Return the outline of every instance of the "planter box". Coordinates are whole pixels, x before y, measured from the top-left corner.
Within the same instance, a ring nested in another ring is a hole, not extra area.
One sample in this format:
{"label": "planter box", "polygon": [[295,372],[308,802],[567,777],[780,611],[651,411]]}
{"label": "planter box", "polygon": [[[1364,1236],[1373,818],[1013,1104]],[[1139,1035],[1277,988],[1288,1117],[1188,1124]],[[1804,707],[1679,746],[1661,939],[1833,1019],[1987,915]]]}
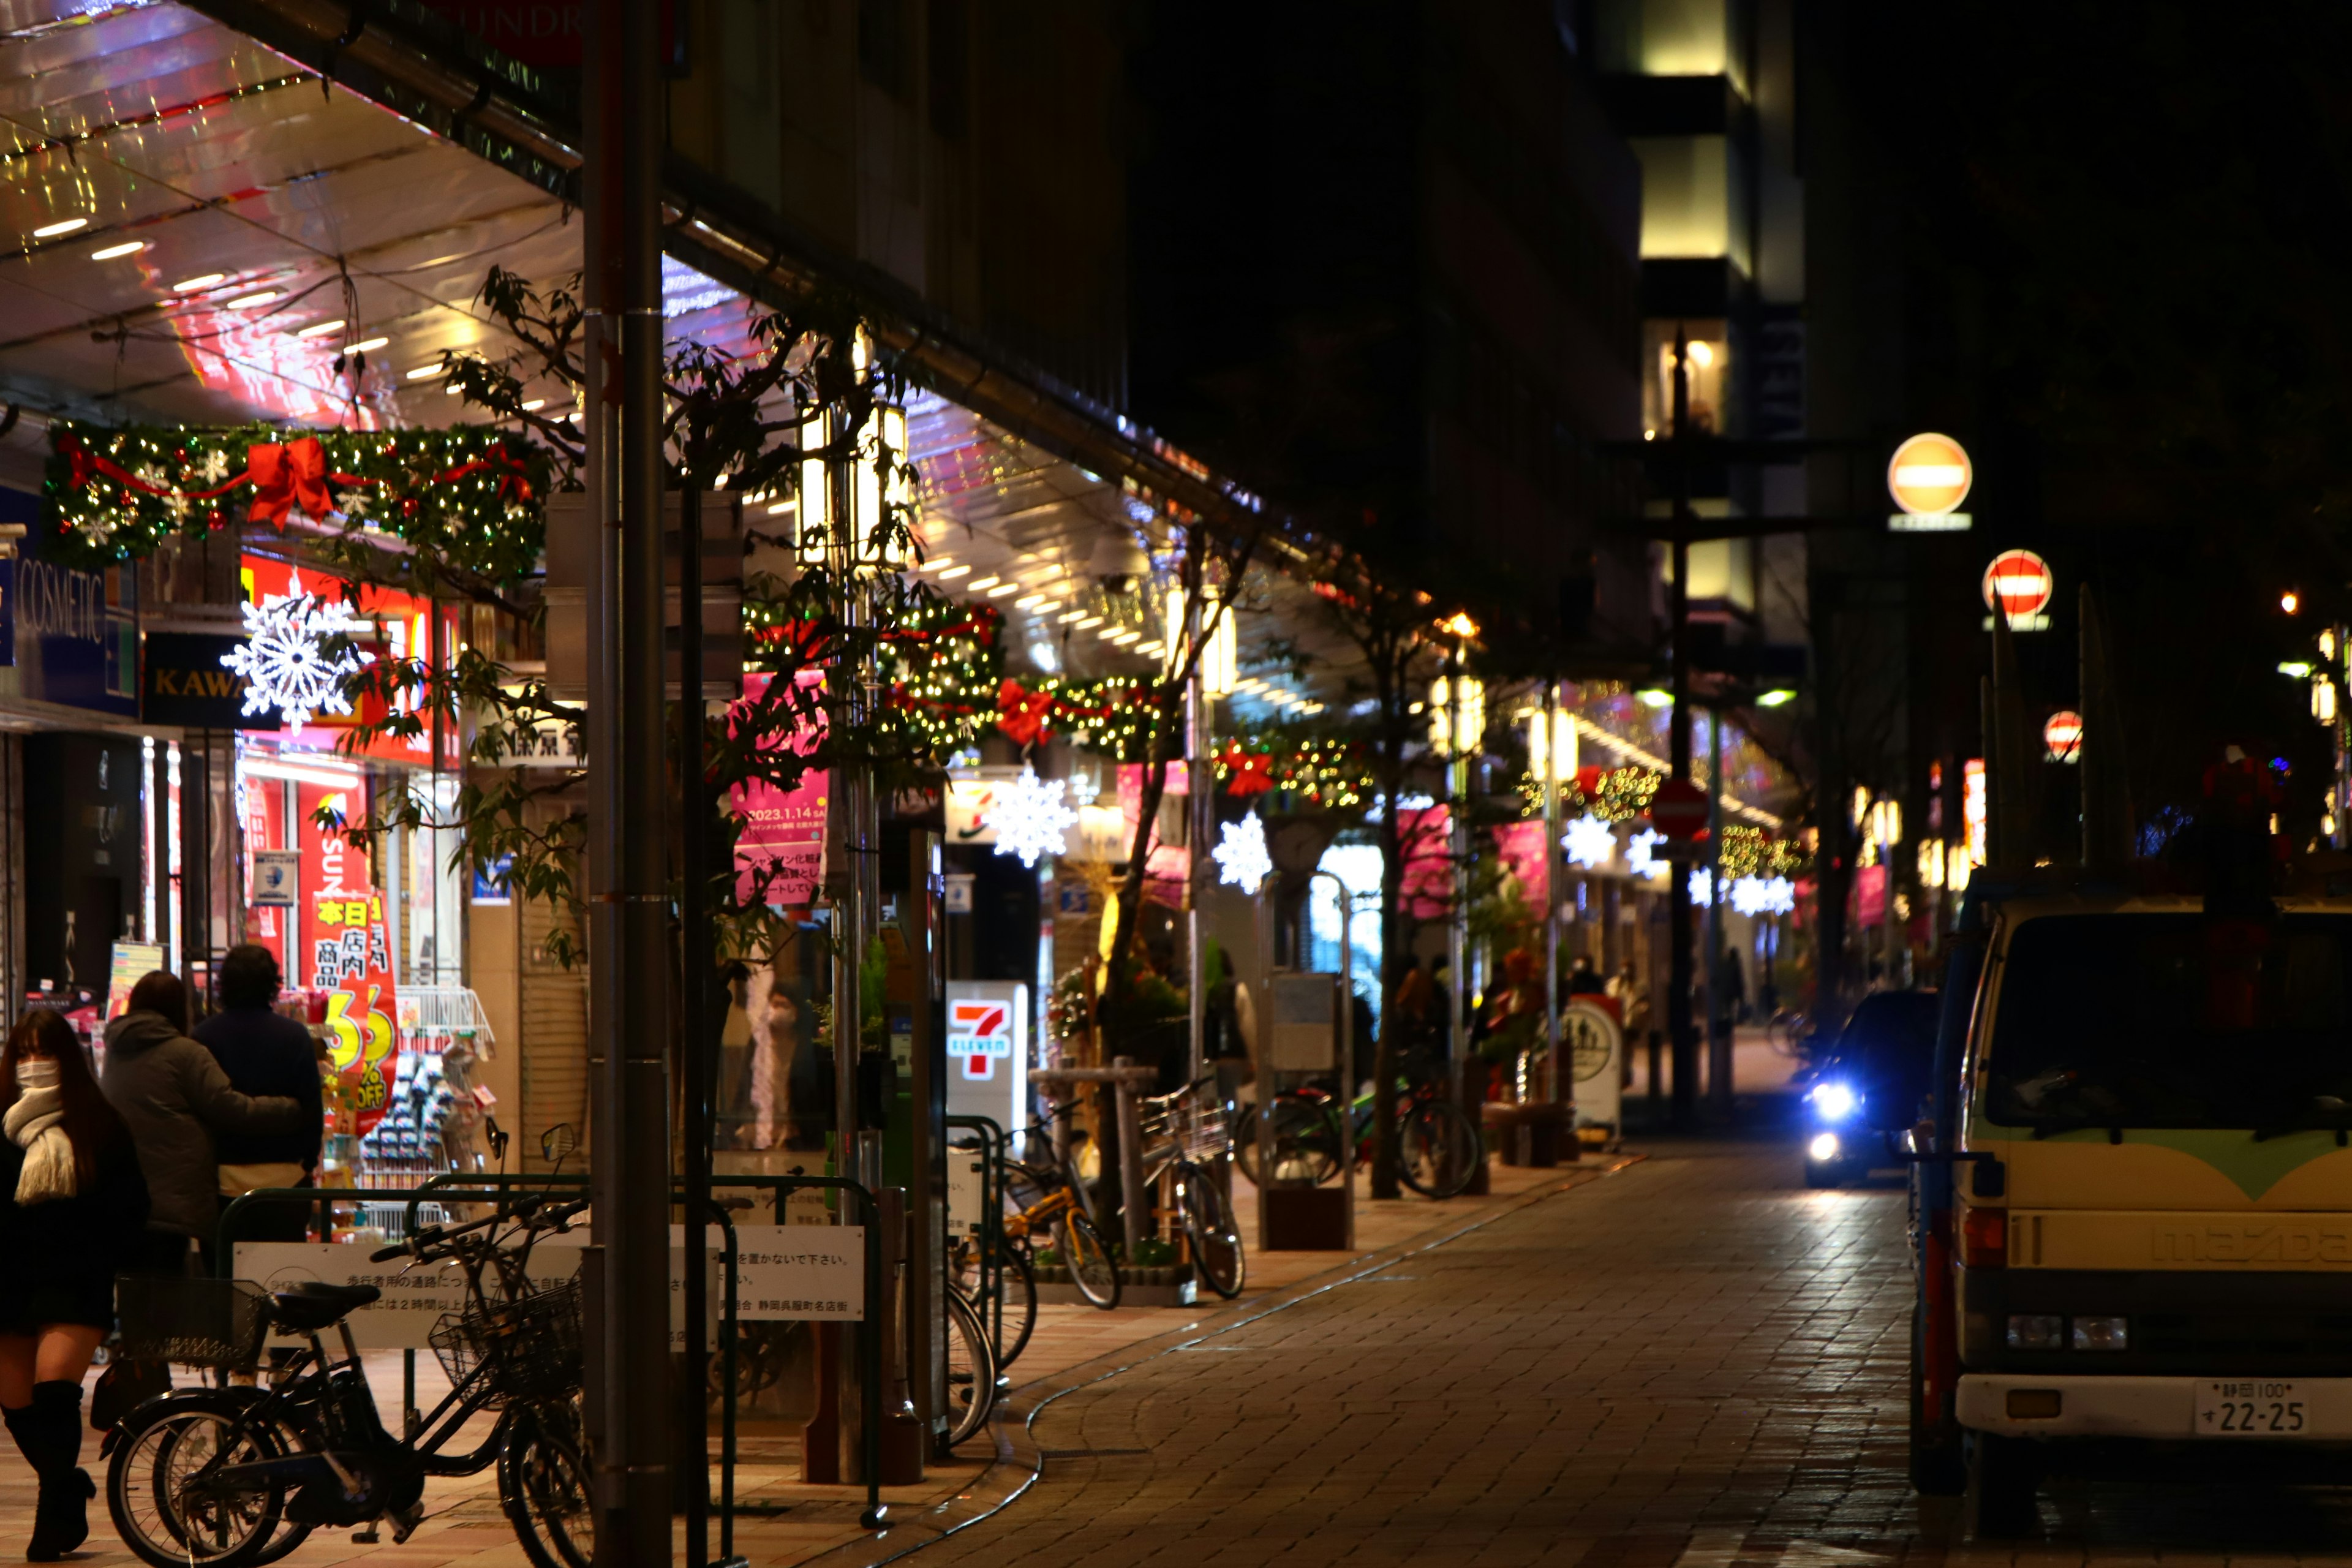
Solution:
{"label": "planter box", "polygon": [[[1177,1265],[1120,1269],[1122,1286],[1120,1300],[1121,1307],[1173,1307],[1195,1305],[1199,1299],[1198,1287],[1188,1266]],[[1039,1304],[1091,1305],[1069,1280],[1066,1271],[1057,1268],[1040,1270],[1035,1288]]]}

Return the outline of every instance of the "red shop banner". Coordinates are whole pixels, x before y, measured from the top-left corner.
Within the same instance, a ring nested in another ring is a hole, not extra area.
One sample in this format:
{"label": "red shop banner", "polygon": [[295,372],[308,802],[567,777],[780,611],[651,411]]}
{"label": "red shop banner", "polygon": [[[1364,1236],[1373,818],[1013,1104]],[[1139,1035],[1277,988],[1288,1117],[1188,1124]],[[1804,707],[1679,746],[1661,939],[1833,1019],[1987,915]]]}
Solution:
{"label": "red shop banner", "polygon": [[355,1110],[354,1131],[365,1135],[383,1118],[396,1074],[399,1037],[393,965],[382,894],[373,889],[340,893],[321,890],[311,898],[310,928],[317,933],[310,945],[311,987],[327,993],[326,1026],[330,1063],[346,1084],[348,1101]]}

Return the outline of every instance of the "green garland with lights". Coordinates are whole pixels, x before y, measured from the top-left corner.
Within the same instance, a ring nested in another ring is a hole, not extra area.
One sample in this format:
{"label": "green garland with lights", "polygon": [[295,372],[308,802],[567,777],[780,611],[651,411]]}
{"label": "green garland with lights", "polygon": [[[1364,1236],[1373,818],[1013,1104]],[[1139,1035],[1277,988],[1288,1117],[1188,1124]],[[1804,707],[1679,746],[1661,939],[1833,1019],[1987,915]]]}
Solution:
{"label": "green garland with lights", "polygon": [[1272,790],[1293,793],[1319,806],[1342,810],[1360,805],[1377,793],[1378,782],[1369,763],[1367,748],[1360,742],[1266,731],[1239,735],[1217,752],[1214,762],[1218,779],[1235,796]]}
{"label": "green garland with lights", "polygon": [[1724,874],[1728,877],[1780,877],[1793,879],[1811,873],[1811,858],[1800,844],[1775,837],[1762,828],[1736,824],[1724,826],[1719,856]]}
{"label": "green garland with lights", "polygon": [[62,564],[93,570],[144,557],[173,536],[198,537],[238,521],[280,523],[290,510],[354,537],[378,532],[431,551],[438,563],[499,584],[515,583],[533,572],[543,547],[551,462],[542,447],[494,427],[461,425],[444,429],[318,430],[258,424],[229,427],[100,425],[64,420],[52,426],[43,496],[42,553]]}

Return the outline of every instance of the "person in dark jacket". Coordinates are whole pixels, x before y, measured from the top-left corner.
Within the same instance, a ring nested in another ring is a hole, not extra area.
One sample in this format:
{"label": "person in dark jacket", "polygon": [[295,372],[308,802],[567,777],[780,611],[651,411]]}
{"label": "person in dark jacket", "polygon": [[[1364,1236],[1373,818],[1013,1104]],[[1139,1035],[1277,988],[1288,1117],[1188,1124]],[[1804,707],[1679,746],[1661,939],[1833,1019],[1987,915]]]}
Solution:
{"label": "person in dark jacket", "polygon": [[250,1097],[235,1088],[214,1054],[183,1032],[187,1013],[187,991],[179,978],[160,970],[143,976],[131,989],[127,1011],[107,1026],[102,1087],[106,1096],[130,1128],[150,1193],[149,1267],[157,1272],[184,1273],[190,1241],[209,1251],[219,1217],[216,1137],[224,1133],[295,1134],[303,1129],[304,1108],[289,1096]]}
{"label": "person in dark jacket", "polygon": [[[283,1096],[303,1107],[306,1123],[295,1131],[283,1133],[222,1132],[215,1140],[223,1203],[257,1187],[310,1186],[316,1173],[322,1142],[323,1107],[317,1052],[307,1026],[271,1009],[281,984],[276,956],[258,944],[243,944],[228,950],[217,973],[217,993],[224,1010],[198,1024],[193,1037],[216,1058],[234,1089],[249,1096]],[[306,1239],[310,1205],[299,1202],[250,1205],[236,1222],[238,1240],[299,1241]]]}
{"label": "person in dark jacket", "polygon": [[95,1487],[80,1468],[82,1380],[113,1320],[113,1276],[137,1253],[149,1200],[128,1126],[103,1096],[70,1026],[55,1011],[37,1008],[17,1024],[0,1054],[0,1418],[40,1480],[27,1560],[51,1562],[79,1546],[88,1535],[86,1507]]}

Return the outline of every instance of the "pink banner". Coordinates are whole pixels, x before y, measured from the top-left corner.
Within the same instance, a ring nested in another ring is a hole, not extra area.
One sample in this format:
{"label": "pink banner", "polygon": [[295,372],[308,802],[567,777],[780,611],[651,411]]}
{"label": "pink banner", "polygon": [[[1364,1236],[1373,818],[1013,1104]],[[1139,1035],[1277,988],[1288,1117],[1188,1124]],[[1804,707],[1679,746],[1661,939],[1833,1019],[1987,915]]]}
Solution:
{"label": "pink banner", "polygon": [[1549,858],[1545,852],[1545,825],[1539,820],[1504,824],[1494,829],[1495,851],[1511,877],[1518,883],[1522,900],[1531,911],[1540,914],[1547,907]]}
{"label": "pink banner", "polygon": [[[822,882],[830,781],[828,771],[811,769],[788,791],[753,780],[730,788],[730,806],[741,821],[735,850],[737,899],[746,903],[757,898],[774,908],[802,908],[812,902]],[[772,676],[748,672],[743,679],[746,707],[763,695]],[[784,742],[793,752],[806,753],[822,735],[822,726],[792,735]],[[812,687],[821,679],[813,671],[798,678]]]}
{"label": "pink banner", "polygon": [[1402,893],[1405,912],[1413,919],[1442,919],[1452,907],[1454,868],[1451,856],[1450,810],[1445,805],[1422,808],[1401,808],[1397,816],[1403,859]]}
{"label": "pink banner", "polygon": [[1853,882],[1853,895],[1855,909],[1855,923],[1867,926],[1882,922],[1885,919],[1887,892],[1887,868],[1883,863],[1855,868]]}
{"label": "pink banner", "polygon": [[[1184,889],[1191,868],[1187,850],[1161,843],[1155,831],[1149,851],[1143,892],[1148,899],[1171,908],[1182,908]],[[1124,842],[1131,847],[1140,815],[1146,768],[1144,764],[1119,764],[1117,775],[1118,803],[1125,824]],[[1162,800],[1187,794],[1187,764],[1180,759],[1168,763]]]}

